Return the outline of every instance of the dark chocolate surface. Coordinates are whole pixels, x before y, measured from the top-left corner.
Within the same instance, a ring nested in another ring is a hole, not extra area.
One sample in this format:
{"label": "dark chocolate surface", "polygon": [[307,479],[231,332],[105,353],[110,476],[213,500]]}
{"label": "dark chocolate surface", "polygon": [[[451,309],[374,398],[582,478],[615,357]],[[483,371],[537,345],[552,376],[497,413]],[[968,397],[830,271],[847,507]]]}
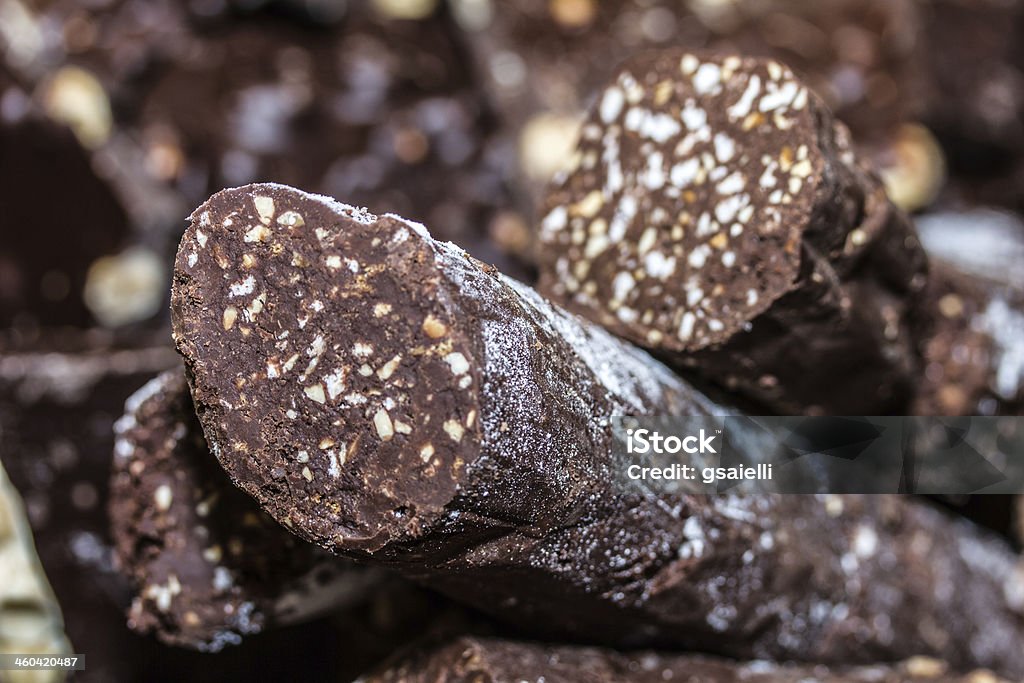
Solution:
{"label": "dark chocolate surface", "polygon": [[616,478],[607,419],[616,414],[706,415],[721,409],[638,351],[545,302],[529,289],[476,265],[456,249],[433,242],[421,227],[391,216],[381,218],[282,186],[255,185],[219,193],[195,212],[179,252],[173,298],[175,331],[202,423],[215,453],[236,482],[293,531],[332,550],[378,562],[535,633],[623,645],[655,644],[727,654],[849,664],[940,653],[956,667],[989,666],[1018,676],[1024,667],[1017,644],[1024,626],[1011,586],[1018,580],[1013,553],[973,528],[898,497],[825,496],[705,497],[656,492]]}

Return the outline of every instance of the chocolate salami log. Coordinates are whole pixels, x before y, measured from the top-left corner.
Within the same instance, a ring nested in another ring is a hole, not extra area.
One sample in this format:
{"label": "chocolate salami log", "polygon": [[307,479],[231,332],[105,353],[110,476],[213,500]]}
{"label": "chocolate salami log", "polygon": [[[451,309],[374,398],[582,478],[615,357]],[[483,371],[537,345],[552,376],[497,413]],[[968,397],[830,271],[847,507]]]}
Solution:
{"label": "chocolate salami log", "polygon": [[627,61],[590,111],[572,167],[552,187],[540,229],[540,291],[615,333],[660,354],[674,365],[691,369],[785,412],[877,414],[904,409],[919,365],[911,315],[925,281],[924,255],[909,221],[889,203],[879,181],[858,164],[850,150],[846,128],[835,123],[821,101],[785,67],[773,61],[668,50]]}
{"label": "chocolate salami log", "polygon": [[940,653],[955,666],[983,666],[1024,673],[1024,621],[1004,593],[1018,582],[1012,553],[969,527],[893,497],[694,497],[665,493],[623,476],[627,464],[612,454],[609,418],[617,414],[707,415],[719,409],[652,359],[427,235],[423,228],[394,216],[379,217],[282,186],[254,185],[219,193],[194,212],[179,251],[172,297],[175,340],[186,361],[197,411],[213,451],[235,482],[292,531],[335,552],[373,560],[531,631],[623,645],[654,644],[735,655],[849,663]]}
{"label": "chocolate salami log", "polygon": [[128,614],[130,626],[139,632],[154,632],[163,642],[213,652],[273,625],[292,623],[355,603],[376,580],[376,573],[355,566],[295,537],[262,512],[249,497],[237,490],[211,456],[194,413],[183,372],[173,369],[152,380],[127,401],[125,416],[118,421],[110,507],[117,567],[131,578],[136,595]]}
{"label": "chocolate salami log", "polygon": [[[461,488],[470,467],[487,478],[500,475],[511,496],[491,496],[492,519],[517,519],[542,524],[561,517],[591,493],[577,484],[605,470],[612,432],[607,419],[616,414],[710,414],[713,404],[640,351],[552,307],[526,287],[495,273],[452,245],[433,241],[422,226],[391,215],[381,217],[284,186],[261,184],[220,192],[195,211],[179,248],[172,298],[175,343],[185,358],[197,410],[212,450],[236,482],[286,526],[327,547],[378,550],[398,538],[415,539]],[[521,468],[510,478],[496,461],[500,444],[503,462],[520,459]]]}
{"label": "chocolate salami log", "polygon": [[449,643],[415,650],[398,657],[380,670],[360,678],[359,683],[467,683],[535,680],[550,683],[658,683],[681,680],[690,683],[898,683],[1004,683],[1002,679],[984,669],[962,675],[950,672],[947,664],[934,658],[915,657],[898,664],[853,668],[814,666],[779,665],[764,661],[741,663],[695,655],[670,655],[651,652],[622,653],[594,648],[545,645],[487,638],[463,637]]}

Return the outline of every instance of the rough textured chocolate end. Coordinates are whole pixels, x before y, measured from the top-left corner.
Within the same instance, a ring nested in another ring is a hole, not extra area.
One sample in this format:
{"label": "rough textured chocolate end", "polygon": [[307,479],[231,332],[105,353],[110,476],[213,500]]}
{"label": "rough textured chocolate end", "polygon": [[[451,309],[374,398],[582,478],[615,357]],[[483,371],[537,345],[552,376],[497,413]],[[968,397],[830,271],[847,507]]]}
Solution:
{"label": "rough textured chocolate end", "polygon": [[121,571],[131,579],[136,594],[128,614],[130,627],[141,632],[153,632],[166,643],[214,652],[270,625],[291,622],[346,604],[373,579],[368,571],[361,570],[292,535],[257,507],[250,497],[237,490],[211,456],[196,418],[181,369],[159,375],[128,400],[126,416],[118,420],[110,508],[117,563]]}
{"label": "rough textured chocolate end", "polygon": [[252,185],[218,193],[194,212],[177,254],[172,300],[173,334],[188,368],[193,397],[212,450],[238,486],[254,496],[278,521],[327,548],[376,548],[386,539],[414,535],[435,517],[456,492],[461,472],[474,459],[479,435],[477,403],[478,365],[459,329],[463,322],[449,300],[424,228],[391,215],[379,217],[328,199],[278,185]]}
{"label": "rough textured chocolate end", "polygon": [[582,131],[580,145],[568,175],[549,197],[541,231],[542,287],[592,312],[603,324],[637,342],[671,350],[696,350],[729,338],[791,288],[799,274],[801,239],[832,206],[835,184],[826,147],[832,124],[819,100],[784,67],[775,62],[740,57],[700,57],[677,49],[631,59],[601,94]]}
{"label": "rough textured chocolate end", "polygon": [[[579,146],[566,172],[554,180],[540,228],[541,290],[580,314],[641,345],[661,353],[673,364],[696,368],[710,378],[783,411],[852,413],[897,410],[905,404],[917,359],[910,312],[924,282],[925,258],[911,226],[890,204],[878,179],[855,159],[846,127],[836,123],[823,103],[783,65],[770,60],[693,53],[673,48],[629,60],[598,98],[582,128]],[[847,388],[838,396],[836,383]]]}

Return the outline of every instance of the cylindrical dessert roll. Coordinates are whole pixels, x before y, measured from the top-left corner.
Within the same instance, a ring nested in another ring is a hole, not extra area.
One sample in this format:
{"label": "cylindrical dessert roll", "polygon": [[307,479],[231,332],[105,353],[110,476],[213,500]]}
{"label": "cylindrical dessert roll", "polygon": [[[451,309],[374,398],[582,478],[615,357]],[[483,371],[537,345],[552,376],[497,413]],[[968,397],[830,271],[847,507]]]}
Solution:
{"label": "cylindrical dessert roll", "polygon": [[823,103],[783,65],[769,60],[692,53],[675,49],[642,55],[626,62],[598,98],[584,123],[576,156],[550,190],[540,228],[540,291],[615,333],[662,355],[671,365],[688,367],[785,412],[875,414],[901,410],[909,399],[918,362],[911,314],[925,281],[923,253],[910,223],[887,199],[880,182],[853,155],[845,127],[835,122]]}
{"label": "cylindrical dessert roll", "polygon": [[[489,517],[539,524],[562,518],[587,500],[595,483],[610,480],[611,416],[628,414],[709,415],[714,405],[644,353],[550,305],[531,290],[480,265],[452,245],[433,241],[422,226],[391,215],[380,217],[284,186],[254,185],[219,193],[195,211],[179,249],[172,300],[175,341],[186,360],[194,400],[212,449],[238,485],[256,497],[276,519],[326,547],[377,550],[400,539],[418,538],[455,496],[469,503],[484,493]],[[474,491],[465,478],[468,472],[482,479]]]}
{"label": "cylindrical dessert roll", "polygon": [[259,509],[250,498],[235,488],[210,454],[194,412],[182,369],[162,373],[127,400],[125,416],[115,425],[117,436],[109,505],[117,566],[131,581],[136,594],[128,613],[129,626],[142,633],[151,632],[168,644],[214,652],[272,626],[292,623],[358,602],[378,578],[378,573],[334,556],[292,535]]}
{"label": "cylindrical dessert roll", "polygon": [[360,678],[358,683],[477,683],[481,681],[511,681],[542,680],[546,683],[661,683],[680,679],[691,683],[887,683],[1008,683],[988,671],[980,669],[967,674],[952,673],[947,664],[934,658],[914,657],[899,663],[859,667],[837,667],[785,665],[763,661],[739,662],[689,654],[665,654],[647,651],[624,653],[596,648],[547,645],[489,638],[463,637],[447,643],[421,647],[399,655],[376,671]]}
{"label": "cylindrical dessert roll", "polygon": [[234,481],[291,530],[336,552],[375,561],[536,633],[550,633],[624,645],[648,644],[695,648],[737,656],[852,663],[939,653],[957,667],[982,665],[1013,672],[1024,672],[1024,623],[1010,597],[1018,577],[1012,552],[973,529],[895,497],[685,496],[622,475],[629,463],[611,447],[613,415],[706,415],[721,410],[650,357],[429,236],[423,227],[393,216],[377,217],[330,200],[277,185],[254,185],[218,193],[194,213],[179,250],[172,298],[175,340],[185,358],[193,397],[212,450]]}

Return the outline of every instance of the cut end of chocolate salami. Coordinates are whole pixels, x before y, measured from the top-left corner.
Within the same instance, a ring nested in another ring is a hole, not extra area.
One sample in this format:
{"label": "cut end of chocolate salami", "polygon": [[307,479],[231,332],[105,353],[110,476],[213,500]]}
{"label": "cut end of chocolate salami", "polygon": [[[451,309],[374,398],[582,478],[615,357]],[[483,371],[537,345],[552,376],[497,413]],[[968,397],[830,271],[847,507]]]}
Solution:
{"label": "cut end of chocolate salami", "polygon": [[602,93],[582,130],[580,145],[567,176],[551,191],[541,229],[542,287],[579,308],[592,310],[605,325],[636,342],[672,350],[696,350],[727,339],[789,291],[800,274],[803,235],[834,214],[851,210],[834,201],[837,169],[830,143],[833,122],[822,104],[787,68],[774,61],[728,56],[699,56],[677,49],[631,59]]}
{"label": "cut end of chocolate salami", "polygon": [[581,130],[577,152],[550,189],[540,227],[540,290],[574,311],[661,355],[676,366],[695,367],[709,378],[783,411],[849,413],[899,411],[909,393],[908,382],[917,361],[909,312],[924,283],[924,254],[910,224],[890,203],[878,178],[854,157],[848,132],[789,69],[775,61],[668,49],[630,59],[598,97]]}
{"label": "cut end of chocolate salami", "polygon": [[174,339],[186,362],[194,400],[212,450],[234,481],[288,528],[329,549],[375,549],[388,541],[411,537],[436,518],[458,490],[460,476],[477,454],[479,366],[460,327],[463,322],[436,262],[431,240],[422,226],[391,215],[379,217],[335,201],[279,185],[259,184],[219,192],[194,212],[177,254],[172,299]]}

